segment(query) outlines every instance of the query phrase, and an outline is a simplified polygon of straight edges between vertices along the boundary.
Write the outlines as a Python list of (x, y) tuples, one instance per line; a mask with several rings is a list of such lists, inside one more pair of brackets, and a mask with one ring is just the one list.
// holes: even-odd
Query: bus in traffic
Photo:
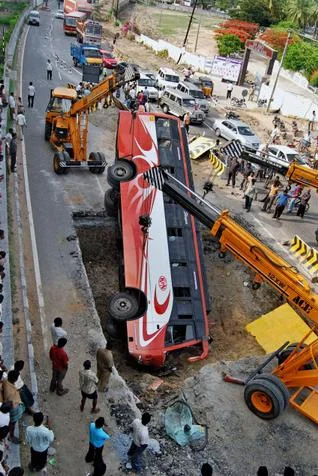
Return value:
[(77, 23), (78, 21), (83, 22), (87, 19), (88, 15), (84, 12), (75, 11), (70, 13), (64, 14), (64, 21), (63, 26), (64, 34), (67, 35), (72, 35), (76, 36), (77, 34)]

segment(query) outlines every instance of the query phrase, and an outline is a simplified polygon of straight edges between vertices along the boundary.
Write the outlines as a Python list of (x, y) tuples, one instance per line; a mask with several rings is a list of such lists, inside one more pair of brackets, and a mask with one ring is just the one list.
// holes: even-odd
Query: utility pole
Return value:
[(202, 10), (199, 16), (199, 19), (197, 32), (195, 44), (194, 51), (195, 53), (197, 50), (197, 48), (199, 36), (201, 24), (202, 16)]
[(288, 35), (285, 43), (283, 52), (279, 66), (275, 80), (273, 86), (270, 97), (268, 101), (267, 107), (266, 110), (267, 114), (269, 112), (271, 103), (273, 99), (273, 97), (278, 81), (280, 73), (283, 63), (287, 50), (289, 42), (289, 40), (291, 36), (291, 31), (288, 31)]
[(189, 21), (186, 33), (182, 47), (182, 50), (178, 59), (177, 63), (178, 65), (180, 61), (183, 53), (185, 49), (187, 41), (191, 26), (193, 20), (194, 14), (198, 0), (194, 0), (194, 2), (192, 12)]

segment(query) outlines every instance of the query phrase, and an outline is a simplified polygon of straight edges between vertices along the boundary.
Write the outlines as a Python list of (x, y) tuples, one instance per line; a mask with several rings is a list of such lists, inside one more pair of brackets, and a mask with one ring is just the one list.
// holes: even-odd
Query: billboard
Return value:
[[(237, 82), (241, 70), (242, 60), (219, 56), (215, 56), (211, 66), (211, 70), (210, 74), (221, 77), (223, 79), (234, 82)], [(210, 64), (210, 60), (209, 61)]]

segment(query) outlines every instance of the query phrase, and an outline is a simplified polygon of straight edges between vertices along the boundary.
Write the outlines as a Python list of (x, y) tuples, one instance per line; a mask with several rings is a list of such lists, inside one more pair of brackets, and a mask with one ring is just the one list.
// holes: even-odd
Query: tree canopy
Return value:
[(217, 42), (220, 55), (225, 56), (227, 56), (239, 51), (242, 49), (242, 44), (239, 38), (235, 35), (231, 34), (226, 34), (228, 35), (220, 36), (217, 40)]

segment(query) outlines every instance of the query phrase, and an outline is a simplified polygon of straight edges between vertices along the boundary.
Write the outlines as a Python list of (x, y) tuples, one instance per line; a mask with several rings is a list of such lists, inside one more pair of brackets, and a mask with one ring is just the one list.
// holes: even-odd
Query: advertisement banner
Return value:
[(239, 76), (242, 63), (242, 60), (238, 60), (219, 56), (215, 56), (211, 68), (211, 73), (212, 75), (221, 77), (223, 79), (234, 82), (237, 82)]

